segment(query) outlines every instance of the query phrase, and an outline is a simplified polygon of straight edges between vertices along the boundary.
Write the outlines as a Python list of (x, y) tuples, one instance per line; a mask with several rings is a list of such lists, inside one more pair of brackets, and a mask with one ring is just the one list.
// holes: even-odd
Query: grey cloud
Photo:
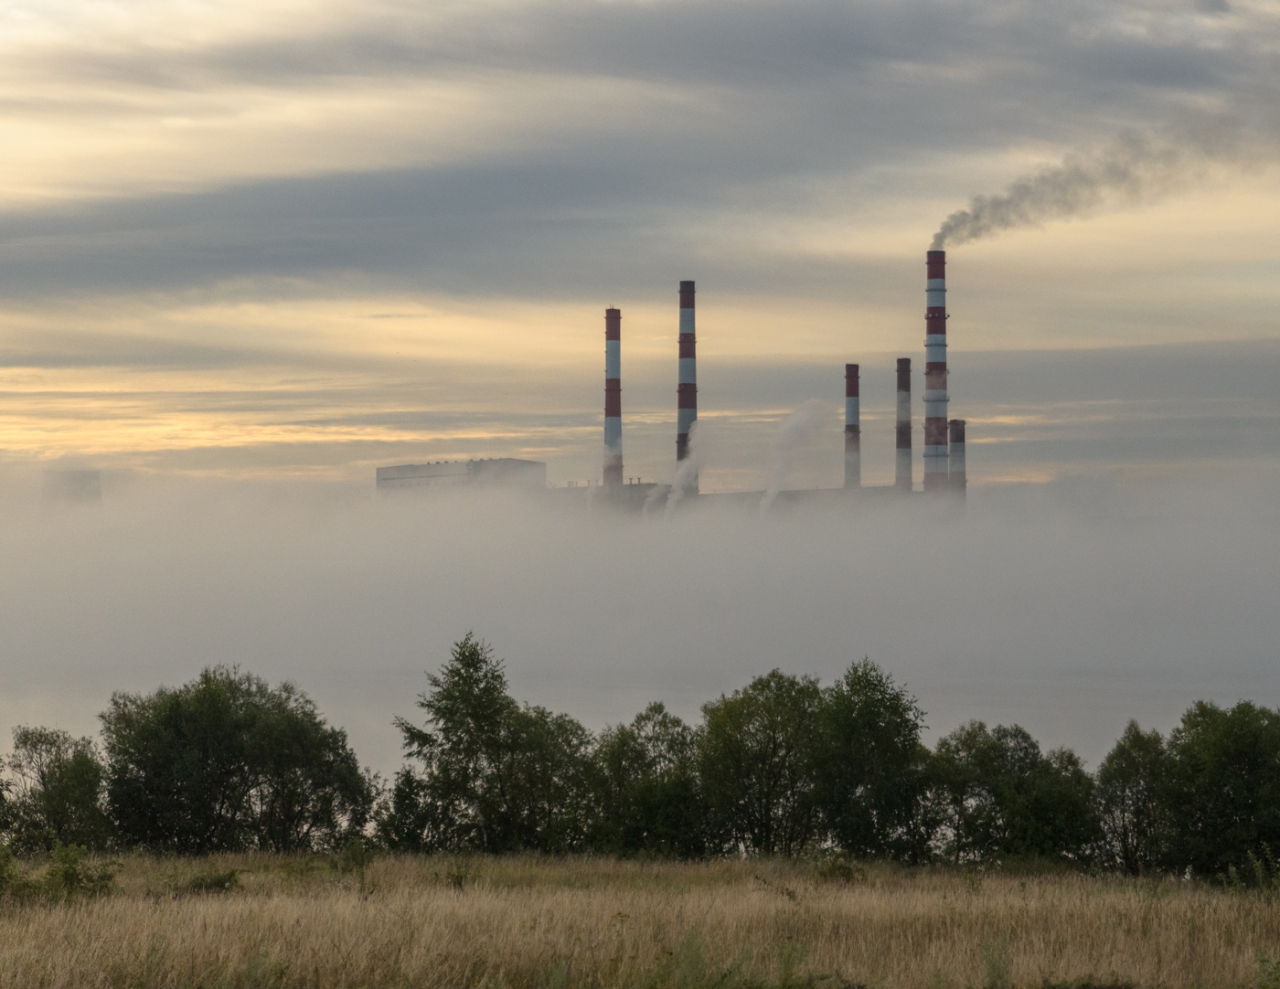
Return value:
[[(128, 335), (99, 331), (76, 332), (46, 330), (36, 333), (8, 332), (0, 340), (0, 368), (107, 368), (208, 370), (245, 367), (253, 365), (298, 367), (317, 363), (317, 356), (306, 352), (275, 350), (260, 346), (239, 347), (180, 340), (153, 335)], [(344, 359), (344, 367), (351, 368), (350, 359)]]
[[(696, 266), (727, 284), (749, 286), (767, 278), (803, 291), (839, 291), (837, 267), (703, 239), (744, 210), (800, 222), (846, 208), (853, 224), (863, 198), (953, 194), (963, 202), (965, 177), (942, 169), (941, 158), (1038, 142), (1094, 146), (1126, 128), (1160, 136), (1189, 101), (1225, 103), (1256, 129), (1275, 132), (1267, 26), (1250, 23), (1204, 42), (1190, 32), (1120, 31), (1112, 24), (1120, 13), (1143, 14), (1155, 24), (1177, 12), (1171, 5), (1097, 2), (1064, 5), (1005, 0), (848, 4), (825, 0), (695, 0), (677, 4), (531, 4), (500, 14), (418, 13), (419, 7), (377, 7), (344, 34), (251, 40), (235, 47), (164, 54), (143, 48), (107, 53), (77, 50), (49, 63), (72, 78), (119, 78), (143, 85), (200, 89), (247, 82), (280, 87), (411, 75), (493, 81), (518, 89), (522, 76), (607, 77), (679, 84), (702, 99), (659, 107), (605, 109), (586, 121), (551, 113), (539, 133), (460, 165), (246, 182), (191, 195), (155, 196), (0, 216), (0, 291), (16, 297), (210, 286), (231, 279), (302, 278), (327, 285), (376, 283), (449, 292), (571, 296), (587, 282), (628, 288)], [(809, 190), (815, 183), (850, 188), (844, 204), (834, 206)], [(1051, 213), (1096, 202), (1086, 195), (1050, 197)], [(895, 176), (865, 196), (857, 184), (878, 169)]]
[(1056, 5), (990, 0), (944, 3), (927, 0), (851, 4), (834, 0), (696, 0), (678, 3), (536, 3), (499, 11), (486, 7), (447, 14), (421, 7), (362, 6), (358, 20), (333, 33), (253, 39), (198, 50), (169, 51), (141, 46), (113, 51), (97, 46), (43, 56), (65, 74), (173, 88), (201, 87), (231, 81), (285, 86), (315, 78), (395, 76), (485, 70), (580, 75), (752, 87), (804, 81), (899, 64), (938, 69), (962, 65), (995, 77), (1008, 67), (1051, 66), (1070, 72), (1073, 60), (1080, 84), (1098, 73), (1119, 79), (1177, 86), (1202, 85), (1219, 77), (1216, 71), (1241, 58), (1242, 51), (1198, 44), (1185, 37), (1147, 37), (1111, 27), (1117, 12), (1150, 10), (1152, 5), (1093, 3)]

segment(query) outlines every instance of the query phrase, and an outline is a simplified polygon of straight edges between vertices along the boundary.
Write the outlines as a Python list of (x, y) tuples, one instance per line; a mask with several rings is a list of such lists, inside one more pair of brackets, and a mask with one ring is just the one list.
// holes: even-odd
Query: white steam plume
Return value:
[(699, 472), (702, 466), (703, 456), (703, 446), (698, 422), (695, 420), (691, 426), (688, 436), (688, 451), (686, 459), (678, 463), (676, 473), (666, 503), (666, 509), (669, 514), (684, 498), (687, 494), (696, 492)]
[(1210, 166), (1217, 164), (1249, 165), (1265, 159), (1268, 145), (1234, 118), (1215, 116), (1184, 120), (1178, 124), (1146, 132), (1127, 132), (1112, 144), (1091, 153), (1071, 153), (1061, 163), (1017, 180), (1002, 194), (974, 196), (967, 208), (952, 213), (943, 223), (931, 242), (934, 250), (982, 239), (1007, 230), (1041, 225), (1046, 221), (1076, 216), (1114, 201), (1133, 203), (1149, 200), (1202, 178)]
[(805, 444), (817, 436), (821, 429), (825, 409), (823, 403), (814, 398), (803, 403), (782, 422), (775, 442), (769, 486), (761, 502), (761, 511), (766, 511), (774, 502), (790, 474), (797, 451)]

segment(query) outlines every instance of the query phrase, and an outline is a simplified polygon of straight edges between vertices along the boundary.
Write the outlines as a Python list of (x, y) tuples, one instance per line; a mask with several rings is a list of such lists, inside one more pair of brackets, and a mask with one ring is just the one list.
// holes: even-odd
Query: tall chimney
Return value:
[(965, 451), (965, 420), (953, 419), (949, 421), (950, 433), (949, 464), (949, 486), (963, 498), (967, 485)]
[(682, 461), (689, 457), (689, 434), (697, 418), (695, 299), (695, 281), (681, 281), (679, 289), (679, 350), (677, 460)]
[(911, 379), (911, 358), (898, 358), (897, 363), (897, 411), (896, 436), (895, 487), (901, 491), (910, 492), (913, 486), (912, 469)]
[(608, 307), (605, 311), (605, 399), (603, 483), (606, 487), (623, 485), (622, 429), (620, 385), (620, 332), (621, 314), (619, 309)]
[(926, 362), (924, 464), (924, 491), (945, 490), (948, 484), (946, 326), (945, 251), (931, 249), (927, 254)]
[(845, 489), (861, 487), (860, 454), (860, 409), (859, 386), (859, 364), (846, 364), (845, 436), (845, 470), (844, 485)]

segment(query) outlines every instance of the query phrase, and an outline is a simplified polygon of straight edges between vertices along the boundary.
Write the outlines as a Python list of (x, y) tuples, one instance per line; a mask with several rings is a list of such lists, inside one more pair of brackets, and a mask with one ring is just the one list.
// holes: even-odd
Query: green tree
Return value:
[(1168, 757), (1164, 740), (1158, 731), (1143, 732), (1135, 721), (1130, 721), (1121, 737), (1099, 767), (1096, 779), (1097, 811), (1101, 834), (1101, 856), (1104, 864), (1136, 875), (1160, 867), (1167, 855), (1168, 823), (1161, 795), (1167, 786)]
[(1081, 860), (1095, 843), (1097, 831), (1092, 802), (1092, 780), (1073, 753), (1063, 748), (1044, 754), (1033, 738), (1019, 726), (989, 728), (974, 720), (939, 741), (929, 769), (943, 826), (941, 835), (947, 855), (956, 861), (978, 861), (1006, 856), (1031, 856)]
[(590, 733), (572, 718), (537, 707), (521, 707), (508, 695), (505, 669), (487, 644), (468, 633), (453, 649), (449, 660), (437, 674), (428, 674), (429, 690), (420, 696), (418, 706), (427, 713), (427, 724), (423, 728), (397, 717), (408, 754), (420, 764), (419, 771), (405, 770), (397, 776), (391, 799), (379, 814), (379, 833), (399, 847), (486, 850), (496, 852), (523, 849), (566, 851), (582, 847), (591, 828), (593, 781)]
[(4, 768), (9, 778), (11, 795), (7, 815), (7, 829), (13, 849), (24, 854), (50, 851), (57, 845), (80, 846), (96, 850), (106, 848), (112, 839), (112, 825), (106, 813), (104, 797), (105, 769), (93, 741), (87, 738), (74, 739), (65, 731), (39, 727), (17, 727), (13, 733), (13, 752), (4, 760)]
[(1250, 856), (1280, 851), (1280, 713), (1243, 701), (1226, 710), (1207, 702), (1197, 702), (1185, 713), (1179, 726), (1170, 733), (1168, 744), (1168, 774), (1163, 801), (1170, 821), (1169, 865), (1179, 870), (1189, 866), (1202, 875), (1222, 874), (1231, 868), (1247, 871)]
[(841, 679), (823, 692), (817, 723), (817, 747), (816, 796), (827, 833), (839, 847), (859, 857), (888, 856), (917, 860), (928, 857), (929, 829), (922, 817), (926, 787), (928, 751), (920, 742), (924, 714), (915, 700), (879, 667), (866, 660), (852, 664)]
[(435, 799), (427, 777), (406, 766), (396, 773), (389, 794), (379, 805), (375, 814), (375, 825), (378, 841), (390, 850), (416, 852), (444, 850), (458, 847), (455, 821), (448, 807)]
[(288, 682), (274, 689), (259, 677), (224, 667), (206, 668), (197, 679), (177, 689), (161, 688), (151, 695), (115, 694), (101, 718), (108, 762), (108, 802), (122, 840), (128, 844), (192, 854), (248, 848), (288, 851), (336, 846), (365, 826), (375, 795), (375, 779), (360, 767), (343, 731), (329, 726), (319, 715), (313, 702)]
[(800, 851), (814, 835), (817, 821), (815, 786), (816, 750), (815, 737), (822, 696), (816, 678), (789, 676), (776, 669), (751, 681), (747, 687), (703, 706), (704, 723), (700, 741), (699, 768), (709, 811), (739, 845), (756, 853), (789, 855)]
[(503, 733), (503, 776), (507, 781), (506, 802), (497, 815), (508, 847), (554, 852), (582, 851), (590, 834), (594, 829), (595, 807), (593, 797), (596, 790), (592, 754), (594, 739), (591, 733), (569, 715), (552, 713), (544, 708), (526, 706), (511, 715)]
[(721, 847), (707, 817), (697, 771), (698, 731), (667, 711), (662, 703), (654, 702), (627, 725), (617, 725), (603, 732), (595, 749), (600, 811), (595, 842), (600, 849), (619, 854), (641, 853), (688, 858), (702, 856)]

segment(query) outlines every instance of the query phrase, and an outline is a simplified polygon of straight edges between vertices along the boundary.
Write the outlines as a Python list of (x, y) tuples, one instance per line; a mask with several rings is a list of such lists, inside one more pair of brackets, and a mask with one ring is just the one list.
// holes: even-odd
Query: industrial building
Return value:
[(413, 464), (378, 468), (376, 474), (377, 491), (382, 492), (467, 485), (544, 489), (547, 485), (546, 464), (542, 462), (510, 458), (496, 458), (464, 461), (445, 461), (423, 464)]
[[(675, 503), (687, 498), (707, 498), (699, 492), (696, 462), (690, 457), (690, 435), (697, 420), (695, 281), (679, 282), (678, 353), (675, 474), (671, 485), (624, 483), (621, 383), (621, 309), (610, 307), (605, 310), (605, 386), (602, 484), (590, 489), (609, 502), (630, 507), (646, 507), (658, 500)], [(922, 492), (932, 495), (945, 493), (962, 497), (966, 489), (965, 420), (947, 418), (950, 400), (948, 379), (945, 251), (929, 250), (926, 254), (925, 365), (923, 471)], [(546, 488), (546, 465), (539, 462), (504, 458), (378, 468), (377, 487), (381, 491), (463, 484), (485, 484), (538, 488)], [(898, 358), (895, 483), (880, 490), (907, 495), (914, 492), (912, 456), (911, 357)], [(845, 370), (844, 485), (835, 491), (866, 492), (861, 479), (860, 364), (848, 363)], [(786, 492), (787, 501), (817, 492)], [(751, 499), (753, 492), (715, 498)]]

